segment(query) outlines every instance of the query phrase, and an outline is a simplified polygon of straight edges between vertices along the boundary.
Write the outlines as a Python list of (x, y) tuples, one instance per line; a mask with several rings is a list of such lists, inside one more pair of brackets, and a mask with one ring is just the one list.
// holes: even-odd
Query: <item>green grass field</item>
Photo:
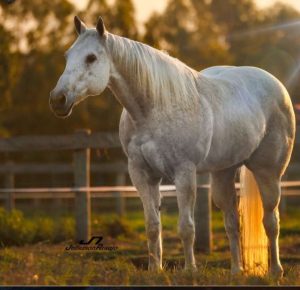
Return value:
[[(103, 245), (114, 245), (119, 248), (115, 251), (66, 251), (65, 247), (73, 243), (72, 240), (53, 243), (50, 229), (47, 232), (47, 223), (42, 223), (43, 230), (48, 234), (49, 240), (42, 241), (21, 246), (3, 246), (0, 251), (0, 284), (5, 285), (259, 285), (277, 285), (278, 281), (273, 281), (267, 277), (262, 278), (254, 277), (230, 277), (230, 258), (228, 242), (225, 235), (222, 219), (220, 212), (213, 211), (213, 222), (214, 247), (212, 255), (196, 254), (198, 271), (194, 273), (183, 271), (184, 262), (182, 246), (176, 232), (178, 215), (162, 212), (163, 232), (163, 259), (164, 271), (157, 273), (151, 273), (147, 271), (147, 244), (144, 232), (143, 212), (129, 212), (126, 219), (120, 220), (113, 215), (92, 215), (92, 235), (103, 235)], [(281, 220), (281, 257), (285, 271), (284, 278), (280, 281), (280, 285), (300, 285), (300, 211), (296, 209), (290, 209)], [(34, 215), (29, 218), (33, 223), (38, 219)], [(48, 227), (52, 229), (51, 222), (51, 217), (48, 217)], [(69, 227), (74, 226), (71, 221)]]

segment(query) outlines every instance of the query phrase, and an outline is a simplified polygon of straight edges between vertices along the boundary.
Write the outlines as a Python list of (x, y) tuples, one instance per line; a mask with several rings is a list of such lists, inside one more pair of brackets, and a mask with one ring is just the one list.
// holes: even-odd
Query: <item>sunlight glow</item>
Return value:
[(246, 167), (242, 167), (241, 174), (241, 187), (239, 208), (241, 221), (241, 240), (244, 269), (247, 275), (251, 275), (264, 276), (268, 270), (268, 240), (262, 223), (263, 217), (263, 208), (259, 190), (257, 184), (253, 175)]
[(261, 8), (265, 8), (272, 5), (277, 2), (280, 2), (285, 4), (290, 5), (296, 8), (296, 9), (300, 9), (300, 1), (298, 0), (256, 0), (257, 5)]
[(267, 26), (254, 29), (245, 31), (237, 32), (232, 34), (227, 37), (230, 39), (235, 39), (247, 37), (251, 37), (259, 34), (271, 32), (278, 30), (287, 30), (295, 27), (300, 26), (300, 20), (293, 20), (295, 21), (286, 22), (273, 25), (269, 25)]
[[(248, 37), (254, 37), (260, 34), (272, 33), (273, 32), (280, 30), (287, 30), (294, 29), (298, 27), (299, 27), (299, 35), (300, 33), (300, 20), (293, 20), (295, 21), (286, 22), (273, 25), (270, 25), (250, 30), (238, 32), (227, 36), (229, 38), (227, 39), (236, 40)], [(300, 55), (299, 57), (288, 78), (287, 77), (286, 85), (288, 89), (294, 86), (297, 81), (299, 80), (300, 70)]]
[(299, 59), (296, 65), (293, 69), (291, 73), (290, 74), (289, 78), (287, 79), (286, 84), (287, 88), (289, 88), (293, 87), (296, 83), (298, 80), (299, 82), (300, 66), (300, 59)]

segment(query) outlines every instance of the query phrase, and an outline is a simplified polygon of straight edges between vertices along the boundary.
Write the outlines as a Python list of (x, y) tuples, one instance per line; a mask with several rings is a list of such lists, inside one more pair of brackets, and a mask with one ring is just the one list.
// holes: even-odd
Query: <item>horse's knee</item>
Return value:
[(193, 221), (189, 220), (183, 220), (179, 222), (178, 229), (178, 233), (181, 239), (185, 241), (186, 240), (190, 240), (194, 239), (195, 233), (195, 226)]
[(160, 232), (160, 223), (158, 222), (152, 222), (147, 225), (147, 236), (149, 240), (154, 242), (155, 241), (159, 238)]

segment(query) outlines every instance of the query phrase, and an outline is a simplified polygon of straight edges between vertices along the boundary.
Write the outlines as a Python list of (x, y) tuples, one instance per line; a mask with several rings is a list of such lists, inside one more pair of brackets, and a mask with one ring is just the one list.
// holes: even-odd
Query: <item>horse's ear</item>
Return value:
[(98, 19), (98, 21), (96, 27), (98, 33), (100, 37), (103, 37), (104, 36), (106, 32), (106, 28), (105, 27), (104, 22), (101, 16)]
[(86, 26), (77, 15), (76, 17), (75, 15), (74, 20), (75, 28), (78, 35), (79, 35), (85, 32), (87, 28)]

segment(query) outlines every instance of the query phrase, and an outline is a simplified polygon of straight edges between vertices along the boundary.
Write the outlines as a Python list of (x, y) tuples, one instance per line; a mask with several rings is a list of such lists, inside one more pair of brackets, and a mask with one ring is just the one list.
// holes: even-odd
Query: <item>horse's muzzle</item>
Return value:
[(68, 101), (68, 100), (65, 94), (61, 92), (57, 92), (54, 90), (50, 93), (49, 104), (51, 109), (56, 116), (61, 118), (65, 118), (69, 116), (72, 111), (73, 105), (73, 103), (69, 104)]

